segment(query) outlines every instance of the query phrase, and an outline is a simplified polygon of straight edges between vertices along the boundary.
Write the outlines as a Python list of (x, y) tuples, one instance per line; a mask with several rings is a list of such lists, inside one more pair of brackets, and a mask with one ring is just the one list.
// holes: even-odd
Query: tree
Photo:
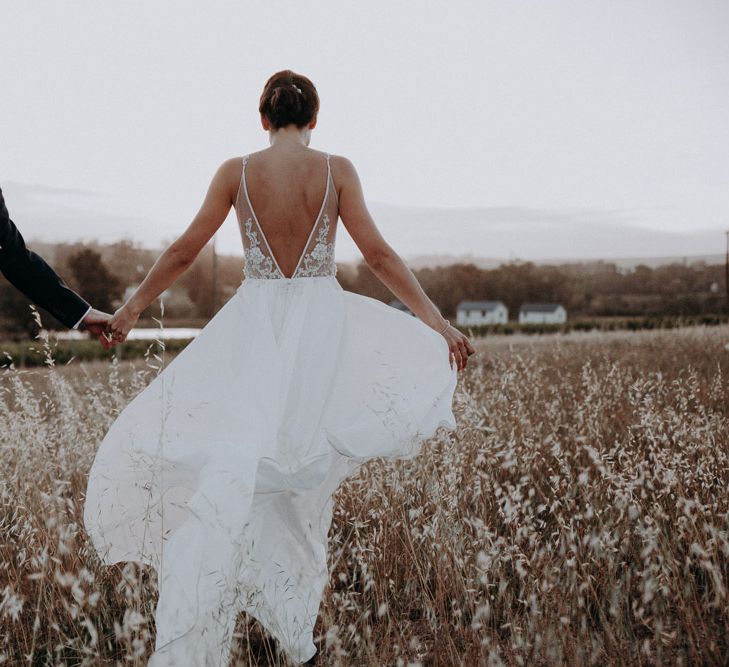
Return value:
[(101, 254), (91, 248), (82, 248), (71, 255), (67, 261), (76, 288), (80, 295), (97, 309), (108, 312), (113, 312), (122, 295), (122, 284), (118, 277), (111, 273), (102, 261)]
[(356, 277), (352, 283), (350, 289), (356, 293), (374, 298), (387, 303), (392, 299), (395, 298), (390, 291), (377, 277), (366, 262), (362, 261), (358, 263)]

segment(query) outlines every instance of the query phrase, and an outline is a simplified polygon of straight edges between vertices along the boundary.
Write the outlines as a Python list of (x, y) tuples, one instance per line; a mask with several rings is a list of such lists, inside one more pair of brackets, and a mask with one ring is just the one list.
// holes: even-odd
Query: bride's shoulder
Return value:
[(350, 184), (356, 184), (360, 180), (356, 169), (352, 161), (345, 156), (330, 154), (330, 162), (332, 171), (332, 175), (336, 185), (339, 190), (346, 187)]
[(242, 174), (243, 156), (236, 156), (224, 160), (218, 167), (218, 173), (225, 181), (236, 182), (240, 179)]
[(237, 156), (225, 160), (219, 164), (212, 181), (210, 187), (230, 199), (232, 204), (236, 201), (242, 177), (242, 164), (243, 156)]
[(344, 177), (356, 174), (356, 170), (351, 160), (345, 156), (331, 153), (329, 153), (332, 170), (337, 172)]
[(240, 170), (242, 165), (243, 157), (245, 156), (237, 156), (226, 159), (222, 162), (219, 169), (226, 171), (235, 171), (236, 169)]
[(331, 153), (322, 153), (330, 155), (330, 160), (332, 164), (339, 164), (350, 163), (349, 159), (342, 155)]

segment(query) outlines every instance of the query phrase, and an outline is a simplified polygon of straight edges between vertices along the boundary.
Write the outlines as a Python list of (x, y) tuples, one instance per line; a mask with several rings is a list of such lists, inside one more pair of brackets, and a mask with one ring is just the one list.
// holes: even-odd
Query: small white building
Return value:
[(525, 303), (520, 308), (518, 320), (520, 324), (561, 324), (566, 322), (567, 318), (567, 314), (566, 310), (561, 304), (553, 303)]
[(457, 305), (456, 314), (456, 323), (461, 326), (476, 325), (506, 324), (508, 320), (508, 309), (504, 303), (499, 301), (462, 301)]
[(414, 316), (414, 313), (405, 305), (401, 301), (394, 299), (387, 304), (393, 307), (406, 313)]

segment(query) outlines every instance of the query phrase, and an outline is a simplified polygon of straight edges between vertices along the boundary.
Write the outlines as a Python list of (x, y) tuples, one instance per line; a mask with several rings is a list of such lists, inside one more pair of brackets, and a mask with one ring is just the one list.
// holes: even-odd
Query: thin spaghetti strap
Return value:
[(237, 210), (240, 199), (240, 196), (244, 186), (245, 173), (245, 169), (248, 157), (248, 153), (241, 158), (242, 168), (240, 181), (239, 186), (234, 204), (234, 208)]
[(326, 153), (328, 168), (328, 177), (331, 181), (330, 188), (334, 193), (335, 198), (337, 203), (337, 208), (339, 204), (338, 194), (334, 183), (333, 176), (331, 168), (330, 157), (331, 157), (329, 153)]

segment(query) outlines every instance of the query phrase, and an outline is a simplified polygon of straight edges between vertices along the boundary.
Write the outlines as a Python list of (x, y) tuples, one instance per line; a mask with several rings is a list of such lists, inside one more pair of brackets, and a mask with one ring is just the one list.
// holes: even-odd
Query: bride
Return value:
[[(269, 134), (270, 148), (225, 161), (214, 175), (202, 207), (184, 233), (163, 252), (143, 282), (109, 322), (107, 347), (124, 340), (141, 314), (189, 265), (235, 207), (245, 255), (245, 276), (237, 292), (199, 334), (120, 414), (101, 443), (89, 474), (84, 511), (85, 528), (103, 564), (131, 561), (152, 565), (157, 573), (156, 642), (150, 666), (228, 665), (236, 617), (242, 610), (258, 619), (294, 664), (314, 657), (313, 628), (327, 580), (327, 537), (333, 510), (333, 495), (340, 483), (373, 457), (413, 458), (441, 426), (451, 431), (457, 427), (451, 407), (458, 374), (475, 351), (469, 340), (443, 317), (399, 256), (381, 236), (366, 207), (357, 171), (348, 159), (308, 148), (320, 105), (316, 88), (306, 77), (286, 69), (269, 77), (259, 102), (262, 126)], [(374, 273), (417, 317), (410, 316), (377, 300), (344, 290), (336, 279), (335, 232), (340, 218)]]

